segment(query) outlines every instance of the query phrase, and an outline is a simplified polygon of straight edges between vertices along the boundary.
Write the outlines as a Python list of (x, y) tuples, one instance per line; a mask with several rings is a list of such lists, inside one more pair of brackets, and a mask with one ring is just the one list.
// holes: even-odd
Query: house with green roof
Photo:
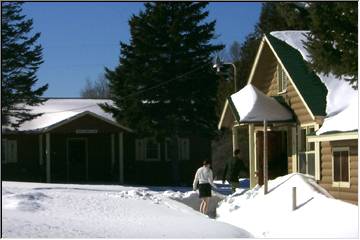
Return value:
[[(346, 120), (350, 123), (329, 121), (351, 109), (358, 109), (357, 91), (348, 86), (346, 82), (331, 75), (327, 76), (319, 74), (312, 70), (309, 64), (310, 58), (304, 45), (307, 40), (308, 31), (279, 31), (264, 35), (261, 42), (250, 73), (247, 86), (228, 97), (225, 103), (218, 126), (219, 129), (226, 128), (232, 129), (233, 135), (233, 148), (238, 149), (249, 158), (249, 170), (250, 186), (263, 185), (264, 120), (267, 120), (268, 176), (271, 179), (290, 173), (297, 172), (311, 176), (334, 197), (357, 204), (358, 198), (358, 173), (357, 169), (358, 129), (357, 116)], [(248, 146), (239, 145), (239, 142), (248, 142)], [(335, 134), (335, 138), (330, 137)]]

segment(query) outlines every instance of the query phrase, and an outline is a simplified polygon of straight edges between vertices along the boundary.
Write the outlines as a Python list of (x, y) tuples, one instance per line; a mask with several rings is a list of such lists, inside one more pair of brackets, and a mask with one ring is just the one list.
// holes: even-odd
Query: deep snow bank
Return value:
[[(164, 195), (169, 197), (186, 205), (197, 211), (199, 211), (199, 209), (201, 201), (199, 198), (198, 192), (194, 191), (190, 191), (185, 193), (176, 192), (176, 193), (170, 191), (166, 191), (165, 193), (164, 191)], [(212, 197), (210, 198), (208, 214), (209, 217), (214, 218), (216, 217), (216, 210), (218, 206), (218, 203), (223, 200), (225, 196), (216, 192), (212, 191)]]
[[(358, 238), (358, 206), (347, 203), (333, 198), (321, 187), (312, 179), (302, 174), (297, 173), (291, 174), (269, 181), (269, 194), (263, 195), (263, 188), (258, 186), (243, 193), (236, 193), (228, 197), (221, 202), (217, 210), (217, 220), (240, 226), (250, 232), (256, 237), (287, 238)], [(292, 212), (292, 187), (297, 187), (297, 209)]]

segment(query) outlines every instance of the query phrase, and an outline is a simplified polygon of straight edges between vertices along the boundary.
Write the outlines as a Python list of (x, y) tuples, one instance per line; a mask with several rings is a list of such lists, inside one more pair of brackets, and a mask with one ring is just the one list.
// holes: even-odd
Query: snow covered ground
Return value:
[[(218, 220), (239, 226), (253, 234), (257, 238), (265, 237), (270, 238), (359, 238), (359, 211), (358, 206), (341, 201), (333, 198), (311, 178), (299, 173), (295, 173), (280, 177), (270, 181), (268, 187), (269, 193), (265, 196), (263, 188), (258, 186), (248, 191), (240, 191), (226, 198), (217, 209)], [(297, 190), (297, 207), (295, 211), (292, 211), (292, 189), (294, 186)]]
[[(213, 219), (201, 214), (197, 210), (200, 202), (197, 193), (188, 188), (146, 187), (138, 187), (107, 185), (80, 185), (6, 182), (2, 182), (2, 236), (26, 238), (30, 237), (83, 238), (241, 238), (249, 237), (288, 238), (358, 238), (358, 206), (346, 203), (332, 198), (310, 178), (300, 174), (291, 174), (269, 181), (269, 194), (264, 195), (262, 188), (256, 187), (250, 190), (246, 189), (238, 189), (235, 194), (227, 196), (214, 192), (214, 196), (211, 200), (210, 215), (218, 218)], [(291, 191), (292, 187), (297, 187), (297, 209), (292, 211)], [(228, 185), (223, 185), (217, 182), (218, 192), (225, 193), (229, 191)]]
[[(239, 238), (252, 237), (249, 233), (235, 226), (214, 220), (202, 214), (181, 202), (185, 202), (194, 207), (198, 208), (197, 202), (199, 201), (196, 193), (192, 191), (184, 192), (161, 189), (154, 189), (142, 187), (107, 186), (27, 183), (15, 182), (2, 182), (2, 237), (30, 238), (41, 238), (45, 237), (58, 238), (182, 238)], [(215, 199), (222, 199), (220, 195), (213, 198), (212, 207), (216, 206)]]

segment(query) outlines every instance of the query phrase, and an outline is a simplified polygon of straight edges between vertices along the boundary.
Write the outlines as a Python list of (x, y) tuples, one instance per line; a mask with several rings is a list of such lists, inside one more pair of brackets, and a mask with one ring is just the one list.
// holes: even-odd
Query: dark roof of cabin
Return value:
[(267, 39), (270, 41), (271, 45), (274, 49), (286, 69), (291, 77), (296, 87), (312, 112), (314, 116), (326, 116), (326, 100), (327, 90), (325, 86), (320, 79), (303, 58), (299, 51), (295, 49), (283, 41), (278, 39), (270, 34), (266, 34)]

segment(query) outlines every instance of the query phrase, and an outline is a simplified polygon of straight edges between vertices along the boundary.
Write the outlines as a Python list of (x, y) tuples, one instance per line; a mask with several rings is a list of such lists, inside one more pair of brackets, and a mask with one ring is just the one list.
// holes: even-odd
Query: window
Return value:
[[(183, 160), (190, 160), (190, 150), (189, 152), (190, 147), (190, 143), (188, 138), (179, 138), (178, 147), (178, 159), (182, 161)], [(171, 161), (170, 153), (169, 152), (174, 150), (170, 148), (170, 140), (168, 137), (165, 141), (165, 157), (166, 161)]]
[(334, 148), (332, 153), (333, 167), (332, 171), (333, 179), (333, 186), (336, 187), (350, 187), (350, 165), (349, 148)]
[(2, 150), (1, 148), (2, 154), (2, 162), (5, 163), (16, 163), (17, 161), (17, 141), (15, 140), (2, 139)]
[(288, 80), (285, 72), (281, 66), (282, 65), (278, 64), (276, 70), (276, 78), (278, 85), (278, 93), (282, 93), (286, 91), (287, 85)]
[(190, 160), (189, 145), (189, 139), (187, 138), (179, 138), (179, 160)]
[(313, 143), (307, 142), (306, 137), (308, 135), (314, 134), (315, 130), (315, 126), (308, 126), (306, 127), (301, 127), (299, 134), (299, 155), (298, 168), (300, 173), (308, 174), (314, 176), (315, 176), (316, 172), (316, 159), (315, 144)]
[(146, 160), (160, 160), (160, 147), (159, 143), (158, 143), (153, 139), (147, 139), (146, 144)]
[(146, 138), (144, 139), (137, 139), (135, 145), (136, 143), (136, 160), (139, 161), (160, 161), (161, 157), (160, 156), (160, 144), (153, 138)]

